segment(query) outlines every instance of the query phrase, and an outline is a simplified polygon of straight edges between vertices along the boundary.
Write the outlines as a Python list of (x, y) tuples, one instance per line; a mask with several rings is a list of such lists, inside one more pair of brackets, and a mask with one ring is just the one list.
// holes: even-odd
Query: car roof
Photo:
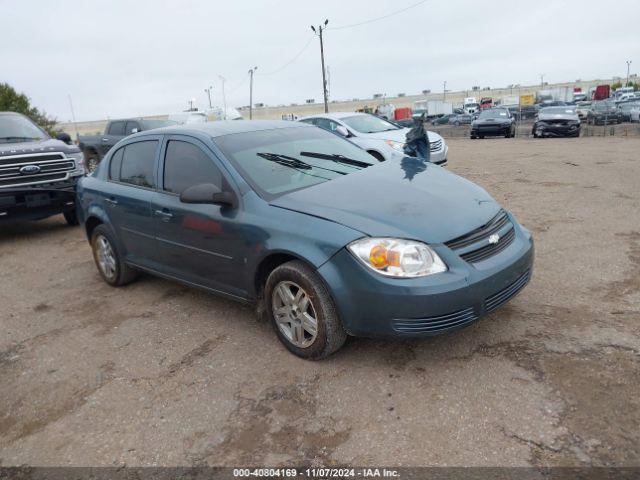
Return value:
[(194, 133), (207, 135), (213, 138), (225, 135), (284, 128), (314, 128), (311, 126), (290, 121), (266, 120), (228, 120), (224, 121), (218, 121), (161, 127), (141, 133), (160, 134), (183, 134)]
[(312, 115), (307, 116), (299, 119), (299, 120), (303, 120), (309, 118), (329, 118), (340, 119), (348, 117), (356, 116), (360, 116), (371, 115), (371, 114), (360, 112), (333, 112), (329, 113), (323, 113)]

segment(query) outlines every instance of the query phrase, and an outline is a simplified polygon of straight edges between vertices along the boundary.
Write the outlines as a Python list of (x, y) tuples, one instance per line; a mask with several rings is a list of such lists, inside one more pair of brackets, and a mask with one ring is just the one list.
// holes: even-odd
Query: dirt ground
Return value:
[(39, 223), (0, 226), (0, 465), (264, 465), (339, 464), (403, 466), (442, 465), (506, 466), (545, 465), (640, 465), (640, 139), (582, 138), (562, 140), (450, 139), (450, 169), (482, 185), (534, 233), (537, 253), (534, 277), (530, 285), (509, 304), (463, 331), (425, 341), (393, 342), (351, 338), (342, 350), (323, 362), (309, 362), (294, 357), (280, 345), (269, 325), (257, 320), (252, 309), (167, 281), (145, 276), (125, 288), (113, 289), (100, 280), (81, 228), (68, 228), (60, 216)]

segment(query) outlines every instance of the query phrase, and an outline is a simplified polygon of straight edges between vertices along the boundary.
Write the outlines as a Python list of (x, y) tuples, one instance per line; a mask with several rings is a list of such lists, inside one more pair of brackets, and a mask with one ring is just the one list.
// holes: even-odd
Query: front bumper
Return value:
[(318, 270), (328, 286), (335, 301), (344, 326), (348, 333), (355, 336), (374, 337), (425, 337), (444, 333), (465, 327), (494, 310), (517, 294), (528, 282), (533, 272), (534, 245), (530, 233), (521, 227), (512, 219), (516, 232), (515, 240), (504, 250), (492, 257), (474, 264), (469, 264), (444, 245), (431, 245), (450, 268), (447, 272), (415, 279), (395, 279), (376, 274), (362, 265), (344, 248)]
[(23, 187), (4, 189), (0, 189), (0, 221), (21, 220), (39, 220), (68, 211), (75, 210), (75, 187), (80, 175), (61, 182), (39, 185), (31, 187)]
[(494, 125), (489, 125), (473, 126), (472, 124), (471, 131), (471, 136), (501, 136), (509, 134), (511, 131), (511, 124), (492, 124)]
[(533, 134), (543, 137), (578, 137), (580, 134), (580, 124), (544, 124), (544, 125), (536, 123), (533, 128)]

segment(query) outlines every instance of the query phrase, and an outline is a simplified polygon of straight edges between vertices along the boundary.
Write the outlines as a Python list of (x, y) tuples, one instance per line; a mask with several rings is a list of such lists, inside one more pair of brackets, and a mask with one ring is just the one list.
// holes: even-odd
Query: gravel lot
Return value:
[(611, 137), (558, 140), (450, 140), (450, 168), (484, 187), (533, 231), (538, 252), (533, 282), (508, 305), (463, 331), (425, 341), (395, 342), (351, 338), (342, 350), (325, 361), (313, 363), (296, 358), (281, 347), (269, 325), (258, 320), (252, 309), (160, 279), (145, 277), (122, 289), (112, 289), (100, 280), (81, 228), (67, 228), (61, 216), (33, 224), (2, 225), (0, 232), (0, 465), (284, 465), (288, 464), (425, 465), (640, 465), (640, 178), (640, 140)]

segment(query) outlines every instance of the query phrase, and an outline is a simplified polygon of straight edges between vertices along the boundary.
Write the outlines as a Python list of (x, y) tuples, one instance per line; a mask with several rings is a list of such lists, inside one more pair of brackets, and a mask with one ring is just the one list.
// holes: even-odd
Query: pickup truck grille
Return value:
[[(73, 159), (66, 158), (63, 154), (28, 154), (1, 158), (0, 161), (0, 187), (6, 187), (19, 186), (61, 180), (65, 179), (69, 172), (73, 171), (76, 167)], [(24, 169), (24, 167), (34, 167), (29, 169)]]

